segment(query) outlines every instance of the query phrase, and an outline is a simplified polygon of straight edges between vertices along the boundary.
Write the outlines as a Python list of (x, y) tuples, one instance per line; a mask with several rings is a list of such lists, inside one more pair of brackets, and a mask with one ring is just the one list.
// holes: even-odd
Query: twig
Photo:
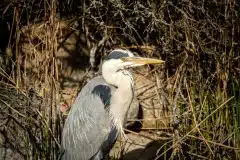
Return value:
[(198, 137), (191, 135), (187, 135), (188, 137), (201, 140), (205, 142), (206, 144), (206, 142), (211, 143), (214, 145), (216, 145), (226, 148), (236, 150), (240, 150), (240, 148), (233, 147), (225, 145), (221, 143), (214, 142), (209, 140), (207, 140), (204, 138)]

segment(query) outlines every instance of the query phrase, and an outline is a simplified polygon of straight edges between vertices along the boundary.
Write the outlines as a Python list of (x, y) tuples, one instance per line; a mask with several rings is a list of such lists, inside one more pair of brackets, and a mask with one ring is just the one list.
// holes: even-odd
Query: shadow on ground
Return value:
[[(168, 148), (161, 147), (167, 142), (161, 141), (163, 142), (157, 142), (153, 141), (149, 143), (148, 143), (145, 148), (140, 149), (136, 149), (131, 151), (124, 155), (122, 159), (125, 160), (153, 160), (158, 156), (156, 155), (160, 155)], [(172, 151), (173, 150), (169, 150), (169, 151), (165, 153), (162, 157), (158, 158), (158, 160), (167, 159), (169, 159), (171, 155)]]
[[(162, 160), (169, 159), (172, 153), (172, 149), (171, 148), (168, 152), (169, 147), (171, 147), (171, 143), (167, 143), (171, 140), (170, 139), (166, 140), (150, 140), (153, 138), (149, 137), (150, 133), (144, 132), (140, 132), (141, 136), (139, 135), (133, 134), (131, 133), (127, 135), (130, 141), (126, 142), (121, 142), (121, 140), (117, 141), (116, 145), (115, 145), (113, 150), (110, 153), (110, 159), (113, 160), (153, 160), (157, 159), (158, 160)], [(161, 155), (161, 157), (157, 156)], [(125, 143), (122, 145), (120, 144)]]

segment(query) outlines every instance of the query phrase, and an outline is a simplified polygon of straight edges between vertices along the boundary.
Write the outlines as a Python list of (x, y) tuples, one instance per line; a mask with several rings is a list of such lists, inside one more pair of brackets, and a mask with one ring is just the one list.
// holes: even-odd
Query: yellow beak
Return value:
[(165, 61), (158, 59), (151, 58), (135, 57), (123, 57), (120, 59), (124, 62), (131, 62), (137, 65), (153, 64), (158, 64), (165, 63)]

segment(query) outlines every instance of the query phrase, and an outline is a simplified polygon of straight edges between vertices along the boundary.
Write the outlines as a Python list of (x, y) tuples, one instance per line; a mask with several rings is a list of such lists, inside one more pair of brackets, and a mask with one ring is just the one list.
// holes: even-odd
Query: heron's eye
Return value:
[(123, 62), (127, 62), (127, 58), (126, 57), (122, 57), (121, 59)]

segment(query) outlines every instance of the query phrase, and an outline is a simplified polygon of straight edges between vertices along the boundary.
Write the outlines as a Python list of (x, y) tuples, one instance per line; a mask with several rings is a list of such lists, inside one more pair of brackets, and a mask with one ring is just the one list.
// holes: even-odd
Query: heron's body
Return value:
[[(83, 160), (94, 159), (102, 159), (104, 155), (108, 153), (114, 144), (118, 136), (117, 128), (112, 124), (109, 114), (109, 106), (111, 102), (109, 101), (116, 90), (116, 87), (108, 84), (106, 82), (102, 76), (98, 76), (93, 79), (85, 86), (83, 88), (75, 101), (69, 114), (73, 115), (64, 123), (70, 127), (64, 131), (63, 135), (69, 138), (63, 139), (63, 143), (64, 149), (64, 154), (62, 159), (71, 160), (79, 159)], [(65, 148), (70, 145), (72, 147)], [(82, 112), (83, 109), (86, 112)]]
[(126, 68), (143, 65), (147, 63), (159, 63), (159, 60), (149, 59), (134, 56), (131, 52), (123, 50), (113, 50), (108, 56), (104, 62), (102, 68), (102, 76), (95, 77), (84, 86), (72, 106), (65, 123), (62, 135), (62, 145), (64, 152), (61, 160), (101, 160), (108, 154), (115, 142), (119, 134), (123, 132), (123, 126), (126, 114), (133, 99), (134, 80), (130, 72), (126, 70)]

